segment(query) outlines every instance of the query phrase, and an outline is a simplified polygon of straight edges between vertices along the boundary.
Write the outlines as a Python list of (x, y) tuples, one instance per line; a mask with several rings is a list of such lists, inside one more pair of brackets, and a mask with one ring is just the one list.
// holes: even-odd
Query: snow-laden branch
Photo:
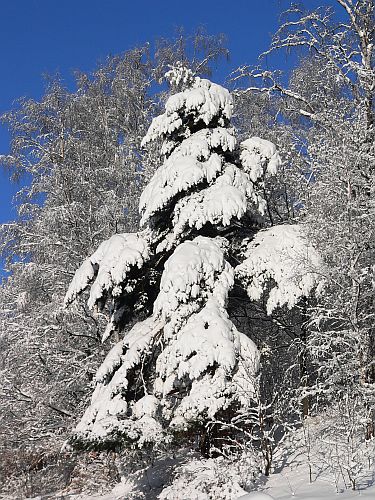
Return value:
[(130, 291), (126, 284), (127, 275), (133, 267), (141, 268), (148, 259), (150, 254), (149, 241), (146, 231), (139, 233), (131, 233), (117, 234), (102, 243), (94, 253), (94, 254), (87, 258), (76, 272), (70, 285), (65, 297), (65, 304), (68, 305), (92, 282), (88, 304), (90, 308), (94, 307), (97, 303), (104, 296), (110, 292), (113, 296), (117, 296), (123, 292)]
[(315, 117), (315, 110), (311, 103), (306, 98), (300, 94), (285, 87), (277, 81), (276, 76), (272, 71), (260, 71), (257, 69), (254, 70), (247, 66), (241, 66), (236, 72), (236, 76), (232, 77), (232, 82), (234, 82), (244, 78), (248, 78), (255, 81), (260, 79), (264, 82), (269, 82), (269, 84), (262, 86), (255, 86), (257, 85), (248, 86), (243, 89), (236, 90), (232, 93), (239, 96), (251, 92), (267, 93), (269, 94), (274, 93), (279, 94), (292, 99), (297, 102), (303, 105), (305, 109), (299, 109), (300, 114), (311, 118)]
[(323, 281), (318, 273), (322, 265), (321, 258), (315, 249), (309, 244), (301, 226), (295, 225), (279, 225), (259, 232), (247, 246), (244, 252), (245, 260), (235, 270), (237, 279), (245, 285), (250, 299), (256, 301), (260, 299), (265, 292), (269, 290), (267, 301), (267, 313), (270, 314), (278, 307), (286, 306), (291, 309), (303, 298), (308, 297), (314, 290), (319, 293), (323, 285)]

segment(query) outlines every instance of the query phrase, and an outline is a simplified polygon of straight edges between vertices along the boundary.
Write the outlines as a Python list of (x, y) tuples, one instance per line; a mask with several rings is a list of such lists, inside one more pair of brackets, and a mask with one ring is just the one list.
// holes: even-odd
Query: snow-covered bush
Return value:
[(177, 468), (174, 473), (174, 477), (172, 482), (169, 486), (165, 487), (158, 498), (161, 500), (173, 500), (181, 497), (182, 491), (185, 499), (194, 500), (235, 500), (243, 495), (252, 488), (259, 474), (259, 466), (253, 454), (243, 454), (240, 459), (234, 460), (229, 460), (223, 457), (219, 457), (214, 459), (195, 459), (190, 461), (186, 464)]

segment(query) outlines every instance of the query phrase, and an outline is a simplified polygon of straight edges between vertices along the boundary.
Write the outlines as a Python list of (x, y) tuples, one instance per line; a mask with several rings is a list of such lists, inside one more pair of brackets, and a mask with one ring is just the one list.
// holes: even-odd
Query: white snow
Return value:
[(270, 493), (274, 499), (279, 500), (344, 500), (363, 499), (374, 500), (375, 496), (375, 485), (355, 491), (350, 490), (350, 489), (337, 493), (332, 478), (332, 482), (325, 479), (315, 479), (311, 484), (309, 481), (309, 471), (307, 465), (300, 465), (297, 469), (291, 470), (287, 468), (279, 473), (271, 475), (266, 484), (266, 491)]
[[(71, 490), (54, 493), (50, 498), (61, 498), (67, 496), (73, 500), (113, 500), (151, 498), (158, 498), (162, 500), (274, 500), (352, 500), (357, 499), (370, 500), (375, 498), (375, 472), (372, 464), (364, 463), (366, 470), (355, 491), (350, 490), (350, 482), (344, 479), (345, 467), (348, 457), (345, 453), (329, 450), (329, 443), (320, 437), (320, 429), (327, 419), (323, 416), (309, 418), (306, 422), (308, 429), (296, 429), (288, 434), (283, 442), (274, 451), (274, 472), (268, 477), (259, 474), (259, 457), (251, 448), (242, 454), (240, 460), (227, 460), (222, 456), (206, 459), (186, 449), (175, 450), (173, 456), (161, 455), (147, 467), (130, 474), (123, 474), (120, 482), (108, 494), (74, 494)], [(153, 399), (148, 397), (142, 406), (153, 408)], [(87, 478), (87, 486), (93, 486), (89, 483), (96, 478)], [(33, 500), (41, 500), (40, 496)]]
[[(162, 440), (161, 416), (164, 427), (168, 421), (171, 428), (180, 430), (215, 417), (218, 412), (231, 406), (244, 408), (248, 406), (254, 393), (254, 380), (259, 366), (259, 354), (255, 344), (235, 327), (226, 310), (228, 294), (234, 283), (234, 270), (225, 257), (228, 241), (223, 238), (200, 237), (180, 243), (193, 228), (199, 231), (206, 223), (227, 227), (234, 218), (240, 219), (250, 207), (264, 213), (266, 203), (262, 196), (265, 175), (274, 174), (281, 161), (273, 143), (254, 137), (242, 143), (241, 162), (228, 163), (228, 152), (237, 153), (234, 130), (228, 127), (232, 112), (232, 99), (230, 93), (222, 87), (179, 70), (168, 77), (191, 84), (189, 88), (170, 97), (165, 105), (165, 113), (153, 120), (143, 144), (156, 139), (165, 140), (161, 152), (167, 156), (142, 193), (140, 204), (145, 231), (134, 234), (119, 234), (102, 243), (96, 252), (83, 263), (76, 273), (66, 296), (67, 305), (92, 282), (88, 304), (91, 308), (108, 297), (113, 299), (133, 290), (132, 270), (140, 269), (151, 258), (153, 234), (149, 226), (150, 218), (170, 206), (172, 228), (160, 233), (156, 253), (175, 249), (165, 265), (152, 316), (133, 327), (109, 353), (96, 375), (96, 385), (90, 406), (76, 429), (76, 437), (96, 441), (121, 433), (139, 442)], [(249, 279), (250, 260), (255, 251), (246, 256), (243, 271)], [(107, 337), (115, 325), (112, 316), (103, 338)], [(130, 386), (131, 382), (137, 385), (137, 393)], [(149, 359), (152, 366), (143, 371)]]
[[(337, 493), (334, 486), (330, 480), (317, 478), (310, 484), (309, 479), (309, 471), (306, 463), (302, 463), (297, 466), (286, 465), (280, 472), (273, 474), (262, 482), (261, 490), (246, 493), (239, 484), (247, 470), (236, 471), (229, 468), (223, 469), (217, 459), (192, 459), (186, 464), (182, 466), (180, 475), (170, 485), (170, 472), (177, 464), (170, 460), (168, 470), (159, 469), (156, 462), (146, 473), (143, 481), (133, 477), (123, 477), (120, 482), (107, 494), (69, 494), (69, 500), (118, 500), (144, 498), (144, 489), (149, 490), (151, 485), (157, 490), (163, 482), (165, 486), (159, 496), (155, 492), (155, 498), (162, 500), (290, 500), (375, 500), (375, 483), (356, 491), (347, 490)], [(49, 498), (65, 498), (66, 492), (58, 492)], [(34, 497), (28, 500), (41, 500), (41, 497)], [(247, 472), (250, 476), (252, 472), (250, 468)]]
[(83, 262), (76, 272), (65, 296), (65, 304), (68, 305), (92, 282), (88, 304), (91, 309), (102, 297), (104, 293), (110, 291), (115, 296), (123, 293), (126, 283), (126, 278), (128, 273), (132, 267), (136, 267), (141, 268), (149, 257), (149, 243), (147, 230), (140, 233), (130, 233), (116, 234), (109, 239), (104, 241), (92, 255)]
[(187, 196), (177, 203), (174, 210), (173, 225), (174, 234), (177, 236), (183, 233), (184, 229), (187, 227), (200, 229), (208, 222), (225, 226), (229, 225), (233, 217), (239, 218), (243, 216), (247, 208), (246, 189), (249, 185), (248, 180), (245, 174), (235, 167), (231, 168), (236, 171), (242, 178), (244, 183), (238, 187), (231, 184), (234, 180), (234, 176), (230, 174), (228, 166), (221, 177), (219, 177), (214, 184), (205, 189)]
[[(219, 457), (212, 459), (204, 459), (197, 457), (189, 457), (190, 459), (181, 465), (175, 466), (173, 481), (169, 480), (167, 484), (158, 497), (161, 500), (235, 500), (245, 493), (242, 485), (249, 483), (252, 484), (251, 476), (253, 471), (251, 470), (255, 465), (253, 459), (246, 463), (247, 467), (243, 467), (239, 464), (234, 464)], [(242, 475), (247, 468), (249, 480)]]
[(187, 195), (177, 202), (173, 211), (173, 232), (169, 236), (160, 246), (156, 251), (163, 251), (171, 248), (189, 228), (201, 229), (207, 223), (216, 224), (224, 226), (228, 226), (234, 218), (240, 219), (246, 212), (251, 201), (262, 215), (265, 209), (265, 202), (252, 182), (247, 174), (234, 165), (230, 164), (226, 164), (222, 173), (208, 187)]
[[(140, 208), (142, 215), (141, 224), (146, 224), (151, 217), (174, 200), (179, 193), (187, 193), (173, 207), (173, 230), (157, 248), (158, 253), (170, 249), (191, 228), (201, 229), (206, 223), (228, 226), (234, 218), (242, 218), (251, 202), (263, 216), (266, 206), (262, 193), (265, 176), (275, 174), (282, 161), (273, 142), (256, 137), (252, 137), (241, 143), (241, 155), (242, 169), (237, 166), (227, 163), (221, 152), (233, 151), (236, 144), (233, 129), (218, 127), (211, 129), (203, 129), (192, 134), (188, 128), (179, 134), (179, 143), (175, 138), (169, 139), (165, 135), (170, 135), (171, 131), (182, 126), (177, 117), (181, 114), (185, 116), (194, 110), (194, 120), (201, 120), (208, 124), (215, 117), (231, 117), (232, 100), (226, 89), (202, 79), (196, 78), (189, 89), (171, 96), (167, 101), (164, 114), (154, 119), (142, 144), (161, 137), (165, 139), (162, 149), (162, 154), (170, 155), (158, 169), (141, 195)], [(201, 189), (194, 191), (193, 187), (201, 185)]]
[[(258, 351), (254, 343), (235, 328), (225, 309), (228, 294), (233, 284), (233, 269), (224, 258), (227, 241), (223, 238), (198, 237), (179, 245), (166, 263), (161, 282), (160, 291), (154, 306), (154, 315), (143, 322), (137, 324), (125, 335), (124, 339), (112, 348), (96, 375), (96, 385), (91, 404), (76, 429), (77, 436), (81, 435), (94, 439), (102, 439), (114, 432), (119, 431), (128, 435), (140, 437), (140, 442), (160, 438), (161, 428), (155, 418), (158, 407), (166, 419), (171, 418), (171, 428), (184, 428), (191, 423), (204, 418), (213, 418), (218, 411), (227, 407), (236, 400), (244, 404), (250, 401), (253, 390), (253, 378), (258, 368)], [(157, 358), (153, 393), (148, 393), (145, 386), (144, 397), (136, 401), (127, 403), (125, 398), (130, 370), (138, 366), (152, 350), (157, 338), (162, 351)], [(185, 387), (177, 405), (173, 395), (176, 387)]]
[[(241, 337), (225, 311), (214, 298), (210, 298), (204, 308), (198, 313), (191, 316), (186, 324), (179, 332), (176, 339), (169, 344), (158, 358), (157, 371), (161, 379), (157, 387), (166, 397), (187, 375), (192, 382), (190, 393), (183, 397), (175, 413), (176, 419), (172, 420), (172, 427), (187, 421), (193, 421), (206, 414), (212, 419), (220, 409), (227, 407), (235, 399), (239, 400), (242, 394), (243, 386), (232, 379), (241, 351), (241, 341), (246, 339), (247, 347), (252, 346), (252, 355), (246, 361), (247, 367), (254, 375), (258, 367), (258, 352), (256, 346), (246, 337)], [(207, 368), (217, 366), (213, 374), (206, 372)], [(250, 398), (252, 391), (246, 395)]]
[(240, 497), (238, 497), (238, 500), (273, 500), (273, 497), (265, 493), (259, 492), (250, 492), (252, 493), (248, 493)]
[(219, 148), (224, 151), (232, 151), (237, 143), (232, 130), (218, 127), (213, 129), (204, 129), (197, 132), (186, 139), (178, 146), (158, 169), (142, 193), (140, 200), (140, 210), (143, 214), (141, 224), (145, 224), (151, 216), (170, 202), (178, 193), (189, 190), (193, 187), (203, 182), (209, 183), (213, 181), (222, 170), (224, 161), (223, 156), (211, 150)]
[(244, 167), (244, 171), (232, 164), (224, 164), (224, 158), (210, 149), (220, 144), (223, 150), (232, 150), (235, 145), (235, 139), (226, 129), (216, 128), (211, 131), (203, 130), (184, 140), (157, 171), (141, 195), (140, 209), (143, 213), (141, 224), (145, 224), (151, 216), (166, 205), (180, 192), (188, 192), (193, 187), (205, 181), (208, 185), (199, 191), (188, 194), (176, 204), (173, 213), (173, 236), (165, 247), (161, 247), (159, 251), (170, 248), (187, 227), (200, 229), (206, 223), (229, 225), (233, 217), (240, 219), (247, 210), (249, 202), (253, 203), (260, 213), (264, 214), (266, 203), (261, 194), (262, 182), (259, 189), (256, 183), (264, 178), (265, 172), (274, 173), (281, 160), (273, 143), (254, 137), (242, 143), (243, 150), (241, 157)]
[[(164, 325), (152, 317), (144, 321), (136, 324), (120, 342), (113, 347), (99, 369), (96, 376), (96, 385), (90, 405), (76, 428), (75, 432), (77, 437), (85, 437), (90, 440), (99, 440), (108, 437), (111, 433), (119, 431), (127, 435), (132, 439), (141, 436), (144, 441), (153, 437), (158, 437), (161, 432), (161, 427), (154, 418), (157, 404), (153, 396), (147, 394), (145, 388), (145, 397), (138, 401), (134, 407), (130, 407), (122, 395), (122, 391), (126, 389), (128, 384), (127, 376), (130, 370), (138, 366), (143, 358), (147, 353), (149, 347)], [(128, 415), (130, 409), (134, 417), (125, 419), (123, 417)]]
[(133, 407), (133, 414), (135, 418), (139, 419), (145, 416), (148, 416), (154, 418), (158, 409), (159, 401), (152, 395), (147, 394), (135, 403)]
[(214, 238), (198, 237), (191, 241), (187, 241), (178, 246), (172, 255), (165, 264), (160, 286), (160, 291), (154, 305), (154, 313), (169, 321), (164, 331), (166, 336), (170, 335), (180, 328), (187, 318), (202, 307), (202, 300), (206, 300), (210, 294), (216, 297), (219, 303), (224, 306), (229, 289), (233, 286), (233, 268), (225, 261), (223, 250), (227, 243), (224, 238)]
[(300, 225), (279, 225), (260, 231), (248, 245), (244, 253), (246, 259), (235, 270), (237, 277), (247, 285), (247, 292), (250, 298), (255, 301), (260, 299), (267, 287), (271, 287), (267, 301), (267, 313), (271, 314), (275, 308), (285, 305), (290, 308), (296, 305), (301, 298), (309, 296), (315, 288), (318, 294), (322, 286), (322, 281), (317, 271), (321, 268), (322, 262), (317, 252), (309, 243)]
[(358, 487), (354, 491), (350, 489), (350, 482), (344, 478), (346, 473), (345, 466), (348, 460), (347, 454), (341, 450), (330, 449), (330, 442), (323, 438), (319, 431), (321, 423), (328, 419), (323, 418), (309, 418), (308, 429), (306, 438), (302, 429), (292, 432), (281, 447), (276, 450), (274, 458), (275, 464), (281, 464), (262, 486), (261, 490), (278, 500), (351, 500), (356, 498), (375, 499), (375, 471), (372, 464), (370, 469), (368, 464), (364, 464), (367, 472), (358, 483)]
[(191, 114), (195, 117), (195, 121), (203, 120), (208, 125), (213, 118), (221, 115), (229, 119), (231, 118), (233, 105), (232, 98), (228, 90), (207, 80), (196, 77), (191, 87), (185, 91), (172, 95), (167, 101), (165, 107), (165, 113), (153, 119), (150, 127), (142, 142), (143, 147), (149, 142), (155, 140), (160, 137), (164, 138), (167, 134), (171, 134), (182, 126), (182, 121), (179, 115), (184, 115)]
[[(188, 422), (199, 419), (205, 415), (213, 418), (219, 410), (228, 406), (235, 400), (244, 401), (244, 386), (248, 402), (253, 392), (253, 380), (250, 375), (254, 376), (258, 368), (258, 350), (253, 342), (237, 330), (229, 318), (225, 308), (228, 293), (233, 285), (233, 269), (224, 258), (225, 240), (221, 238), (198, 237), (192, 241), (185, 242), (178, 247), (166, 263), (161, 282), (161, 289), (155, 304), (154, 314), (159, 315), (166, 323), (164, 330), (164, 338), (168, 338), (169, 342), (159, 356), (156, 365), (157, 378), (155, 382), (155, 393), (167, 400), (165, 404), (168, 412), (168, 398), (175, 388), (185, 384), (186, 376), (191, 383), (190, 391), (181, 399), (172, 419), (171, 426), (175, 428), (185, 428)], [(210, 367), (216, 367), (213, 373), (206, 371)], [(243, 371), (242, 364), (247, 365)]]
[(177, 61), (175, 65), (171, 66), (171, 69), (166, 72), (164, 76), (166, 80), (170, 82), (173, 86), (178, 86), (182, 83), (186, 85), (191, 84), (194, 80), (194, 75), (191, 69), (185, 66), (183, 62)]
[(271, 175), (275, 175), (282, 162), (275, 145), (271, 142), (254, 136), (246, 140), (241, 143), (241, 158), (242, 164), (246, 172), (248, 172), (252, 181), (255, 182), (263, 178), (266, 174)]
[(70, 284), (64, 300), (65, 305), (68, 305), (75, 300), (80, 293), (84, 290), (93, 279), (95, 275), (95, 269), (91, 258), (87, 258), (76, 271), (74, 276)]

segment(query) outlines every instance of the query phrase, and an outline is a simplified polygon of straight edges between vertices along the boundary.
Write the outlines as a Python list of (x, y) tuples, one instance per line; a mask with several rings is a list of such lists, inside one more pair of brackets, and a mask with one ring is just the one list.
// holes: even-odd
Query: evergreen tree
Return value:
[[(186, 87), (166, 100), (165, 113), (154, 119), (142, 144), (161, 139), (161, 155), (165, 158), (144, 190), (140, 202), (144, 231), (116, 235), (103, 243), (78, 269), (66, 296), (67, 305), (91, 283), (89, 303), (91, 307), (110, 301), (111, 317), (104, 338), (114, 330), (123, 330), (126, 324), (134, 319), (136, 323), (110, 352), (95, 377), (96, 385), (91, 403), (70, 441), (77, 446), (112, 446), (123, 440), (139, 444), (157, 443), (176, 435), (203, 434), (207, 423), (215, 419), (227, 420), (250, 406), (260, 356), (255, 344), (235, 327), (228, 314), (227, 307), (235, 277), (235, 265), (241, 257), (239, 246), (247, 245), (259, 228), (260, 216), (265, 212), (266, 202), (262, 195), (265, 178), (276, 173), (281, 161), (274, 144), (255, 136), (237, 146), (234, 130), (231, 126), (232, 98), (227, 89), (196, 76), (180, 65), (166, 74), (174, 88)], [(310, 292), (315, 283), (302, 283), (302, 275), (295, 272), (293, 278), (300, 285), (292, 290), (297, 299), (291, 303), (279, 296), (286, 291), (282, 288), (274, 305), (287, 303), (291, 307), (301, 297)], [(262, 282), (253, 272), (252, 276), (260, 289), (273, 276), (267, 272)], [(201, 450), (207, 454), (211, 445), (209, 436), (205, 435), (201, 443)], [(288, 246), (289, 234), (280, 227), (278, 237)], [(302, 239), (294, 232), (291, 244), (303, 249)], [(276, 245), (273, 257), (283, 253)]]

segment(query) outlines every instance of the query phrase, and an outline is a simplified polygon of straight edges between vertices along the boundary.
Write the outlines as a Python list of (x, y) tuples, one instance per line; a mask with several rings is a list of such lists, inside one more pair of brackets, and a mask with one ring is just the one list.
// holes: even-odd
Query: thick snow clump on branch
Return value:
[(241, 143), (242, 152), (241, 157), (242, 164), (246, 172), (248, 172), (251, 180), (255, 182), (264, 177), (264, 175), (275, 175), (278, 169), (281, 165), (281, 159), (277, 151), (276, 147), (272, 142), (256, 137), (251, 137)]
[(113, 296), (120, 294), (126, 285), (126, 279), (129, 272), (133, 267), (141, 268), (145, 262), (149, 257), (149, 243), (146, 231), (139, 233), (132, 233), (116, 234), (109, 239), (102, 242), (94, 254), (87, 258), (76, 272), (70, 285), (65, 297), (65, 304), (68, 305), (94, 280), (91, 286), (90, 296), (88, 302), (90, 309), (102, 298), (104, 293), (111, 292)]
[(155, 341), (163, 326), (161, 322), (149, 318), (143, 322), (137, 323), (128, 333), (123, 340), (116, 344), (108, 354), (96, 375), (96, 385), (90, 405), (76, 428), (74, 439), (76, 441), (99, 442), (103, 440), (110, 440), (115, 441), (120, 435), (130, 441), (138, 441), (140, 446), (147, 441), (160, 441), (162, 437), (162, 427), (155, 419), (158, 402), (153, 396), (145, 394), (137, 402), (128, 403), (122, 393), (128, 389), (128, 379), (139, 370), (143, 358), (149, 351), (151, 344)]
[(221, 149), (225, 151), (232, 151), (237, 143), (232, 131), (222, 128), (200, 130), (182, 142), (171, 154), (165, 162), (157, 171), (141, 195), (140, 208), (143, 212), (142, 224), (146, 223), (150, 217), (170, 202), (178, 193), (186, 191), (202, 182), (209, 183), (223, 170), (223, 159), (214, 149)]
[(242, 264), (236, 267), (236, 275), (240, 281), (244, 282), (247, 287), (247, 292), (251, 300), (258, 301), (269, 286), (270, 288), (267, 303), (267, 313), (271, 314), (275, 308), (285, 306), (292, 308), (303, 298), (309, 296), (315, 288), (318, 294), (322, 285), (322, 281), (317, 273), (322, 264), (320, 256), (314, 248), (309, 244), (301, 226), (297, 225), (279, 225), (260, 231), (247, 245), (244, 253), (245, 259)]

